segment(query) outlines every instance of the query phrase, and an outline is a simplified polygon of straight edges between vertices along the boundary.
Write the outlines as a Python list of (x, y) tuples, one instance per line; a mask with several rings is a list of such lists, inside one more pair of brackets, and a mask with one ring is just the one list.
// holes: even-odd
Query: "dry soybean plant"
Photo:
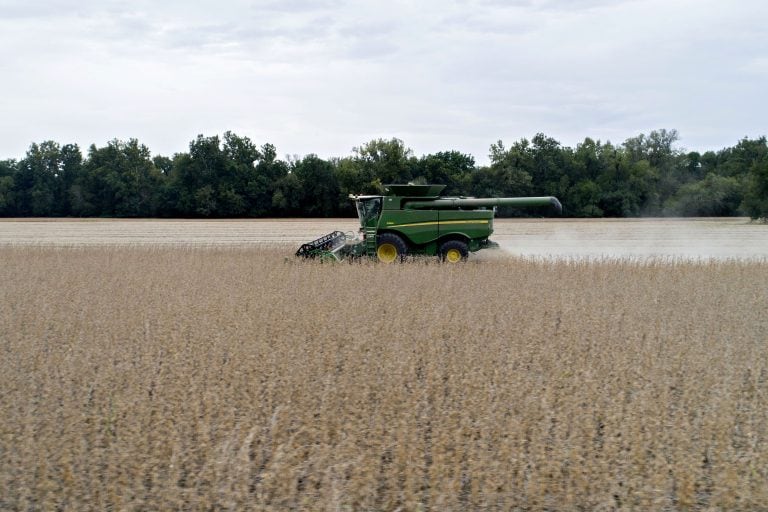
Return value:
[(26, 248), (0, 248), (0, 510), (768, 510), (768, 266), (765, 262), (601, 261), (552, 261), (497, 258), (454, 266), (419, 261), (398, 265), (285, 261), (286, 249), (146, 248)]

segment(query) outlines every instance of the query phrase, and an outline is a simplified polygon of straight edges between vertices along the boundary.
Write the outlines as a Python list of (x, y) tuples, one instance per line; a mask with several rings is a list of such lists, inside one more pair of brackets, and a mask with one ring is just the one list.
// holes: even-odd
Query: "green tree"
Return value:
[(606, 166), (610, 165), (611, 159), (616, 153), (615, 148), (609, 143), (605, 144), (586, 137), (569, 156), (568, 171), (561, 179), (557, 192), (563, 202), (565, 215), (579, 217), (601, 217), (604, 213), (599, 205), (603, 192), (598, 182), (599, 178), (607, 173)]
[(681, 161), (681, 163), (689, 179), (696, 180), (702, 179), (707, 175), (707, 171), (703, 164), (703, 158), (700, 153), (694, 151), (687, 153)]
[(42, 217), (54, 215), (55, 209), (54, 200), (55, 178), (58, 173), (60, 165), (60, 145), (53, 141), (46, 141), (39, 144), (33, 143), (20, 163), (17, 183), (17, 193), (20, 215)]
[(76, 214), (75, 208), (77, 197), (77, 187), (83, 173), (83, 159), (82, 154), (79, 148), (76, 144), (67, 144), (61, 147), (60, 157), (61, 159), (60, 171), (56, 177), (55, 198), (57, 205), (57, 211), (63, 215), (72, 215)]
[(734, 216), (740, 214), (739, 207), (743, 197), (742, 182), (734, 177), (720, 176), (711, 172), (702, 180), (683, 184), (672, 197), (668, 199), (665, 205), (664, 213), (668, 215), (681, 216)]
[(587, 137), (582, 143), (578, 144), (573, 154), (570, 175), (575, 183), (584, 180), (589, 180), (594, 181), (603, 172), (605, 161), (603, 158), (603, 152), (614, 150), (610, 143), (605, 147), (601, 142)]
[(334, 169), (334, 173), (339, 189), (339, 194), (337, 198), (337, 211), (343, 215), (355, 215), (355, 208), (348, 196), (366, 193), (381, 193), (381, 187), (380, 182), (374, 182), (373, 177), (361, 164), (358, 160), (352, 157), (345, 157), (343, 158), (335, 158), (330, 161)]
[(362, 170), (362, 174), (370, 177), (370, 182), (373, 183), (375, 179), (384, 184), (407, 183), (412, 179), (412, 167), (411, 163), (412, 151), (404, 145), (403, 141), (395, 137), (389, 140), (379, 139), (373, 140), (358, 147), (353, 148), (354, 158)]
[[(507, 149), (501, 140), (491, 145), (489, 154), (491, 165), (477, 168), (471, 175), (470, 188), (470, 195), (478, 197), (511, 197), (528, 195), (532, 187), (532, 178), (528, 171), (533, 167), (529, 143), (526, 139), (522, 139)], [(519, 215), (528, 213), (506, 207), (499, 207), (498, 212), (499, 216)]]
[(273, 213), (273, 199), (278, 181), (287, 174), (288, 167), (286, 163), (277, 159), (275, 147), (265, 143), (260, 149), (247, 137), (239, 136), (231, 132), (226, 132), (223, 137), (223, 144), (218, 136), (207, 137), (200, 135), (190, 143), (190, 152), (174, 157), (169, 189), (166, 194), (175, 200), (175, 211), (177, 215), (214, 217), (219, 216), (265, 216)]
[[(186, 216), (202, 216), (207, 217), (243, 213), (245, 209), (244, 201), (235, 190), (237, 167), (237, 142), (228, 150), (223, 150), (219, 136), (199, 136), (189, 144), (189, 152), (174, 160), (171, 180), (178, 199), (176, 208), (179, 213)], [(249, 165), (254, 165), (252, 160)]]
[(296, 178), (299, 192), (299, 200), (301, 214), (312, 217), (328, 217), (336, 214), (337, 201), (340, 189), (333, 166), (331, 163), (311, 154), (294, 163), (290, 175)]
[(199, 135), (189, 145), (189, 152), (180, 155), (174, 159), (171, 180), (172, 195), (176, 197), (175, 212), (183, 216), (211, 216), (217, 214), (216, 194), (215, 187), (218, 175), (224, 173), (225, 163), (225, 158), (220, 146), (220, 140), (218, 136), (207, 137)]
[(768, 220), (768, 148), (765, 137), (760, 137), (754, 145), (755, 150), (752, 161), (749, 164), (749, 173), (746, 183), (746, 190), (742, 206), (743, 208), (752, 219), (759, 219)]
[(217, 176), (216, 182), (218, 210), (218, 215), (230, 217), (235, 216), (243, 216), (251, 212), (255, 199), (248, 196), (248, 184), (258, 177), (257, 164), (263, 157), (264, 152), (259, 150), (255, 144), (247, 137), (239, 136), (230, 131), (224, 133), (222, 152), (225, 159), (223, 167)]
[(289, 173), (277, 182), (272, 198), (272, 206), (275, 215), (282, 216), (299, 216), (303, 215), (302, 207), (304, 190), (298, 177), (294, 173)]
[(165, 176), (169, 176), (171, 174), (173, 167), (173, 159), (165, 156), (156, 155), (152, 160), (154, 166), (159, 172)]
[(92, 144), (89, 149), (88, 158), (84, 165), (85, 175), (82, 181), (82, 206), (87, 210), (82, 213), (123, 217), (150, 217), (156, 215), (163, 176), (154, 166), (149, 149), (135, 138), (124, 141), (113, 139), (106, 146), (99, 148)]
[(413, 163), (413, 177), (423, 178), (426, 184), (446, 184), (445, 195), (467, 195), (470, 188), (473, 173), (475, 169), (475, 161), (472, 156), (456, 151), (446, 151), (424, 156)]
[(633, 204), (631, 210), (637, 210), (637, 214), (657, 215), (662, 213), (662, 205), (681, 185), (690, 179), (685, 171), (684, 158), (683, 152), (673, 146), (679, 138), (677, 130), (660, 129), (651, 131), (647, 137), (643, 134), (628, 139), (624, 142), (623, 147), (630, 164), (631, 172), (635, 182), (632, 187), (626, 187), (619, 192)]
[(584, 179), (575, 183), (568, 191), (568, 195), (564, 197), (564, 210), (569, 216), (580, 217), (602, 217), (604, 213), (600, 206), (603, 195), (601, 188), (596, 182), (588, 179)]
[(82, 157), (77, 145), (69, 144), (62, 147), (54, 141), (45, 141), (39, 144), (32, 143), (24, 158), (19, 163), (14, 182), (14, 191), (18, 215), (55, 216), (68, 215), (72, 213), (69, 197), (69, 190), (80, 172)]
[(262, 145), (260, 151), (261, 157), (255, 168), (255, 176), (248, 182), (248, 192), (253, 204), (250, 214), (254, 216), (264, 216), (273, 214), (273, 205), (275, 201), (275, 194), (277, 190), (277, 185), (283, 177), (287, 175), (289, 171), (289, 166), (287, 162), (278, 159), (276, 148), (271, 144), (267, 143)]
[(701, 177), (705, 176), (708, 172), (717, 172), (718, 160), (718, 154), (713, 151), (707, 151), (701, 154), (700, 160), (699, 158), (700, 168), (697, 173)]
[(12, 216), (16, 214), (14, 192), (14, 177), (17, 171), (17, 163), (13, 160), (0, 160), (0, 216)]
[(529, 140), (521, 139), (507, 149), (501, 140), (491, 145), (489, 157), (491, 164), (489, 168), (480, 173), (481, 168), (476, 171), (472, 181), (472, 194), (481, 197), (500, 197), (529, 195), (533, 185), (531, 174), (533, 170), (533, 160)]
[(657, 179), (657, 175), (647, 160), (632, 162), (625, 158), (619, 158), (613, 167), (608, 168), (598, 181), (601, 191), (599, 206), (607, 217), (637, 217), (644, 213), (644, 205), (647, 205), (654, 192), (654, 183)]
[(532, 188), (531, 192), (535, 195), (555, 195), (565, 196), (572, 179), (569, 175), (571, 169), (573, 156), (570, 148), (562, 147), (558, 141), (539, 132), (532, 138), (530, 152), (532, 161), (530, 173), (532, 178)]
[(738, 142), (735, 146), (723, 149), (717, 153), (715, 172), (720, 175), (734, 177), (745, 177), (751, 174), (754, 163), (762, 161), (768, 158), (768, 147), (766, 144), (766, 137), (762, 137), (755, 139), (750, 139), (745, 137)]

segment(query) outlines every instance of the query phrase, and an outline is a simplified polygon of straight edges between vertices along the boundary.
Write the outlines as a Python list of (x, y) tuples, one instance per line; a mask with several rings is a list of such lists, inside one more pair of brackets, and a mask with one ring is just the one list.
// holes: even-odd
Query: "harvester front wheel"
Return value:
[(385, 263), (392, 263), (399, 259), (402, 261), (407, 253), (407, 246), (403, 240), (397, 235), (390, 233), (384, 233), (379, 236), (376, 253), (378, 261)]
[(456, 263), (466, 261), (469, 252), (467, 244), (459, 240), (450, 240), (440, 245), (439, 256), (441, 261), (448, 263)]

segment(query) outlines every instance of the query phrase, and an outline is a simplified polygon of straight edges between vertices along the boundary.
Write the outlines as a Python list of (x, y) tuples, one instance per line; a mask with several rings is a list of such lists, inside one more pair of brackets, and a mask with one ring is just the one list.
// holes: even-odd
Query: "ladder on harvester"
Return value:
[(334, 231), (317, 239), (302, 245), (296, 253), (296, 256), (301, 256), (307, 258), (313, 258), (320, 257), (321, 259), (328, 258), (332, 258), (336, 260), (341, 259), (337, 253), (346, 245), (346, 236), (344, 232), (340, 231)]
[(375, 256), (376, 252), (377, 244), (377, 227), (365, 227), (365, 251), (368, 256)]

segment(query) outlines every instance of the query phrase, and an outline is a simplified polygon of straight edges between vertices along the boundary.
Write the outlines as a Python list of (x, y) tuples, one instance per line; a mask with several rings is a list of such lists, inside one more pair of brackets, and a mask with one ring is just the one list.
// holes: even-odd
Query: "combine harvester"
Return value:
[(355, 202), (360, 222), (360, 237), (335, 231), (301, 246), (295, 256), (333, 260), (368, 256), (385, 263), (402, 260), (408, 255), (438, 256), (442, 262), (455, 263), (466, 260), (470, 252), (499, 246), (488, 238), (493, 231), (493, 219), (497, 206), (523, 207), (552, 206), (562, 213), (562, 206), (556, 197), (487, 198), (439, 197), (445, 185), (409, 185), (385, 185), (386, 195), (350, 195), (350, 199)]

